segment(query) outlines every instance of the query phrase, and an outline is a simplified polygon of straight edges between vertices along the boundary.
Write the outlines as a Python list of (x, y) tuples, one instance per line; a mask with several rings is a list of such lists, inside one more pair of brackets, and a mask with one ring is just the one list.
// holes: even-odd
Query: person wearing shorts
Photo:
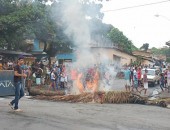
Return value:
[(138, 91), (140, 93), (138, 89), (138, 78), (137, 71), (137, 67), (135, 67), (135, 70), (133, 72), (133, 84), (132, 91), (135, 91), (133, 90), (135, 87), (137, 93)]
[(145, 96), (148, 89), (148, 85), (147, 72), (148, 72), (145, 68), (145, 72), (143, 76), (143, 81), (144, 89), (143, 88), (140, 92), (142, 92), (144, 90), (145, 92), (144, 91)]
[(141, 71), (141, 67), (139, 67), (137, 71), (138, 81), (138, 86), (141, 87), (141, 74), (142, 76)]
[(125, 87), (126, 91), (130, 91), (130, 85), (131, 87), (130, 80), (130, 75), (131, 73), (129, 69), (128, 68), (127, 66), (124, 71), (124, 75), (125, 83)]

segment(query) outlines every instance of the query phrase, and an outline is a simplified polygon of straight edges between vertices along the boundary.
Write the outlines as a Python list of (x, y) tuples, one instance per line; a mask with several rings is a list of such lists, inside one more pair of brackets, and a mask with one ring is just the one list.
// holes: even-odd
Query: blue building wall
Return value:
[(40, 51), (40, 52), (44, 50), (42, 49), (40, 49), (39, 46), (40, 42), (39, 44), (39, 40), (35, 39), (34, 38), (33, 49), (32, 51), (36, 51), (36, 52)]
[(59, 60), (64, 60), (71, 59), (73, 62), (76, 61), (76, 57), (75, 54), (71, 53), (65, 53), (61, 54), (58, 54), (54, 57)]

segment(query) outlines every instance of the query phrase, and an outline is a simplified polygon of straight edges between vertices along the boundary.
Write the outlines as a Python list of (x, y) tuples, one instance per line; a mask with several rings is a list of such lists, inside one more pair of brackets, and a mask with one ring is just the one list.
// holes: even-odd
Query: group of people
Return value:
[(49, 87), (48, 89), (49, 91), (52, 87), (54, 90), (63, 89), (61, 90), (65, 89), (66, 85), (67, 86), (68, 75), (67, 74), (65, 65), (63, 65), (57, 66), (54, 62), (53, 64), (49, 75), (50, 77), (51, 82)]
[(0, 70), (13, 70), (13, 67), (16, 66), (17, 63), (11, 60), (5, 60), (7, 61), (2, 61), (4, 62), (0, 61)]
[(163, 92), (165, 88), (165, 91), (167, 89), (169, 93), (170, 91), (170, 67), (169, 65), (166, 69), (165, 71), (164, 69), (164, 72), (160, 74), (160, 87)]
[[(144, 89), (144, 94), (146, 94), (148, 89), (148, 71), (147, 69), (149, 68), (143, 68), (139, 66), (140, 67), (130, 67), (126, 66), (124, 72), (124, 78), (126, 82), (125, 83), (125, 87), (126, 91), (134, 91), (135, 88), (137, 93), (138, 92), (141, 93)], [(169, 93), (170, 91), (170, 66), (165, 67), (164, 65), (165, 69), (164, 71), (162, 68), (163, 67), (160, 67), (159, 74), (159, 81), (158, 81), (160, 85), (161, 90), (163, 91), (167, 89)], [(143, 75), (142, 73), (142, 68), (144, 71)]]
[[(105, 68), (107, 67), (99, 66), (94, 66), (82, 68), (71, 67), (67, 69), (65, 65), (61, 65), (59, 66), (54, 63), (50, 66), (45, 66), (42, 62), (38, 62), (31, 64), (33, 65), (24, 64), (24, 57), (19, 57), (17, 63), (17, 64), (12, 63), (8, 64), (8, 66), (12, 66), (14, 73), (15, 98), (15, 99), (10, 102), (9, 104), (11, 108), (17, 111), (19, 111), (18, 103), (20, 98), (24, 97), (24, 82), (27, 82), (27, 86), (28, 90), (33, 85), (31, 85), (34, 81), (34, 79), (36, 84), (40, 87), (47, 82), (48, 78), (50, 81), (50, 85), (48, 89), (49, 91), (52, 87), (55, 90), (60, 88), (61, 89), (65, 89), (66, 86), (68, 81), (71, 81), (73, 89), (75, 88), (81, 93), (87, 90), (92, 90), (90, 91), (94, 92), (98, 91), (99, 87), (100, 87), (102, 82), (105, 80), (105, 85), (110, 85), (109, 80), (111, 80), (112, 76), (106, 72), (109, 71)], [(145, 67), (145, 71), (142, 75), (142, 69), (144, 68), (138, 67), (125, 67), (124, 74), (125, 79), (126, 81), (125, 85), (126, 91), (134, 91), (134, 88), (137, 92), (141, 93), (144, 89), (144, 94), (146, 94), (148, 89), (148, 77), (147, 72), (149, 71)], [(168, 66), (164, 73), (161, 69), (160, 71), (160, 80), (159, 80), (162, 91), (164, 91), (164, 88), (170, 87), (170, 66)], [(77, 90), (72, 90), (75, 91)]]

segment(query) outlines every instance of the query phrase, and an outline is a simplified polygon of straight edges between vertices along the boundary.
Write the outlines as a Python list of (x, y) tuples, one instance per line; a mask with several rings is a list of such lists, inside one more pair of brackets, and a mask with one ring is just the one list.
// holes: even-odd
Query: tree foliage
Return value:
[(20, 49), (18, 48), (22, 46), (22, 42), (25, 38), (25, 34), (26, 35), (33, 24), (34, 23), (39, 19), (43, 17), (42, 9), (32, 4), (29, 4), (29, 3), (17, 0), (11, 0), (5, 1), (7, 0), (1, 0), (1, 4), (0, 21), (0, 39), (2, 39), (3, 43), (0, 44), (2, 45), (6, 45), (6, 48), (9, 50), (15, 50)]
[(123, 33), (124, 32), (122, 32), (118, 29), (114, 27), (113, 27), (109, 33), (108, 32), (108, 36), (114, 44), (118, 46), (118, 48), (119, 48), (128, 53), (132, 53), (132, 51), (137, 49), (133, 44)]
[(170, 48), (167, 47), (163, 48), (158, 48), (152, 47), (154, 48), (151, 48), (152, 53), (156, 55), (161, 55), (159, 54), (166, 55), (170, 54)]
[[(45, 43), (44, 50), (46, 52), (51, 56), (55, 55), (56, 52), (71, 52), (74, 45), (72, 40), (67, 37), (64, 33), (65, 26), (62, 22), (61, 18), (62, 13), (61, 12), (62, 10), (61, 5), (63, 1), (67, 1), (70, 2), (70, 0), (51, 0), (53, 2), (52, 5), (48, 5), (45, 3), (49, 0), (0, 0), (0, 48), (6, 48), (9, 50), (18, 50), (27, 51), (26, 45), (24, 41), (26, 39), (37, 39), (40, 41)], [(83, 13), (84, 11), (84, 16), (87, 16), (91, 18), (88, 22), (91, 29), (91, 36), (93, 40), (101, 42), (108, 44), (113, 43), (117, 44), (118, 47), (127, 52), (131, 53), (136, 48), (132, 43), (122, 32), (115, 28), (111, 25), (109, 25), (102, 23), (103, 13), (99, 12), (103, 4), (94, 2), (96, 0), (81, 0), (82, 8)], [(97, 1), (103, 1), (99, 0)]]

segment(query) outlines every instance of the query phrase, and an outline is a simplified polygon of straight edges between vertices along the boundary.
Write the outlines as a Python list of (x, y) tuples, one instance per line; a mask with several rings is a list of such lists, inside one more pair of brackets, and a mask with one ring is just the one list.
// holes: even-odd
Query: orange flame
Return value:
[(96, 92), (98, 90), (99, 82), (99, 72), (97, 71), (95, 71), (95, 73), (93, 77), (93, 80), (88, 81), (86, 82), (87, 88), (93, 90), (91, 91)]
[(77, 81), (76, 85), (78, 88), (80, 93), (83, 93), (84, 91), (83, 83), (82, 82), (82, 78), (83, 74), (81, 73), (79, 73), (77, 77)]

